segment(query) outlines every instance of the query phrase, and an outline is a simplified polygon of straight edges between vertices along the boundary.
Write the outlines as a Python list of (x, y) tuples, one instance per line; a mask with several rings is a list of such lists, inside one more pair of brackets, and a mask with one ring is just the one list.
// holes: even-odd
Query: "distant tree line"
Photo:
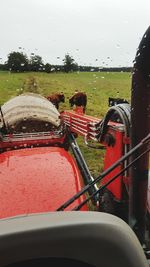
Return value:
[(84, 72), (84, 71), (87, 72), (91, 71), (96, 72), (100, 72), (98, 71), (103, 72), (130, 72), (132, 71), (132, 67), (100, 67), (84, 66), (79, 66), (78, 69), (79, 71)]
[(4, 64), (0, 64), (0, 70), (5, 70), (13, 72), (25, 72), (29, 71), (38, 72), (45, 72), (49, 73), (54, 72), (65, 72), (67, 73), (75, 71), (79, 71), (84, 72), (91, 71), (95, 72), (102, 71), (113, 71), (118, 72), (122, 71), (127, 72), (131, 72), (132, 68), (130, 67), (110, 68), (104, 68), (88, 66), (79, 66), (75, 61), (71, 55), (67, 54), (66, 54), (63, 60), (63, 64), (62, 65), (58, 65), (50, 64), (48, 63), (44, 64), (41, 56), (31, 53), (30, 59), (29, 57), (28, 59), (27, 55), (21, 52), (17, 52), (13, 51), (8, 56), (7, 60)]

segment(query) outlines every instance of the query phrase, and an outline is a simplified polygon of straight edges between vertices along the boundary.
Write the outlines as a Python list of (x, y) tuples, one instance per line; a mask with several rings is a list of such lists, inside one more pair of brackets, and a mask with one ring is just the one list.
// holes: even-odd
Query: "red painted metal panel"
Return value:
[[(105, 170), (118, 160), (120, 158), (123, 156), (123, 132), (112, 130), (110, 130), (109, 133), (110, 133), (114, 136), (116, 141), (114, 146), (107, 146), (106, 151), (104, 163), (104, 170)], [(123, 182), (123, 176), (121, 175), (107, 187), (113, 194), (117, 200), (122, 200), (122, 192), (123, 186), (122, 188)], [(119, 172), (121, 171), (122, 167), (121, 165), (116, 168), (108, 175), (104, 178), (102, 184), (104, 184), (107, 182), (114, 176)]]
[[(63, 203), (81, 189), (80, 173), (76, 166), (74, 161), (67, 151), (62, 148), (56, 147), (42, 147), (40, 148), (34, 148), (9, 151), (0, 154), (0, 163), (1, 167), (0, 172), (0, 218), (8, 217), (17, 215), (33, 213), (53, 211), (55, 210)], [(79, 204), (83, 197), (82, 197), (68, 208), (68, 210)], [(82, 209), (87, 210), (86, 206)]]

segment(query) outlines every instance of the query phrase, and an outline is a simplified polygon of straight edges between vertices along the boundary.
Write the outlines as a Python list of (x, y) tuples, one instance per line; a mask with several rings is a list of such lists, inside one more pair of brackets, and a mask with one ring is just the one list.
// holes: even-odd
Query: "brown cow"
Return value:
[(72, 108), (74, 106), (72, 105), (81, 106), (83, 107), (83, 111), (84, 113), (86, 108), (87, 102), (87, 95), (85, 93), (76, 91), (76, 93), (69, 99), (69, 103)]
[(62, 91), (61, 93), (59, 93), (53, 94), (48, 96), (47, 99), (54, 104), (57, 109), (59, 109), (59, 103), (62, 102), (64, 103), (65, 101), (65, 97)]

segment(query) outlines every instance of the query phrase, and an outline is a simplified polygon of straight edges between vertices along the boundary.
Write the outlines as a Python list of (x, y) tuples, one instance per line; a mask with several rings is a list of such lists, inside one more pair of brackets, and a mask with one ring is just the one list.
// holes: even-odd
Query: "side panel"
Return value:
[[(114, 146), (108, 146), (106, 147), (106, 151), (104, 163), (104, 170), (105, 170), (118, 160), (120, 158), (123, 156), (123, 132), (116, 131), (114, 130), (110, 130), (109, 133), (114, 137), (115, 141), (115, 142)], [(122, 199), (122, 194), (123, 180), (123, 176), (121, 175), (117, 178), (107, 187), (112, 193), (116, 199), (117, 200), (121, 201)], [(121, 171), (122, 167), (121, 165), (116, 168), (108, 175), (102, 180), (102, 184), (104, 184), (106, 183), (114, 176), (119, 172)]]

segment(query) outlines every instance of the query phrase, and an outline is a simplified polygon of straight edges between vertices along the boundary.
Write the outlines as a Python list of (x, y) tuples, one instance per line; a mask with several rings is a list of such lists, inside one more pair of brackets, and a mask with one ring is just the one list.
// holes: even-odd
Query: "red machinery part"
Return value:
[[(104, 143), (106, 150), (104, 162), (104, 170), (105, 170), (118, 160), (120, 158), (124, 155), (124, 144), (130, 141), (125, 139), (124, 130), (123, 124), (112, 122), (110, 120), (108, 129), (106, 134), (113, 138), (114, 142), (109, 144), (109, 142)], [(68, 126), (69, 126), (72, 131), (84, 136), (88, 136), (89, 139), (93, 139), (94, 140), (96, 135), (96, 131), (94, 125), (99, 122), (101, 121), (97, 119), (97, 118), (83, 114), (82, 115), (72, 111), (65, 111), (65, 112), (61, 114), (62, 118), (66, 124)], [(121, 201), (122, 199), (123, 183), (126, 182), (122, 174), (117, 179), (108, 186), (109, 191), (113, 194), (117, 201)], [(104, 184), (110, 180), (116, 174), (121, 171), (122, 167), (121, 165), (118, 167), (108, 175), (104, 178), (102, 184)]]
[[(0, 177), (0, 218), (9, 217), (24, 214), (38, 213), (52, 211), (56, 210), (60, 205), (80, 190), (81, 190), (82, 184), (80, 177), (80, 173), (73, 159), (69, 154), (69, 153), (62, 148), (56, 147), (45, 147), (43, 148), (29, 148), (18, 150), (13, 150), (0, 154), (0, 162), (1, 166)], [(83, 196), (67, 209), (69, 210), (80, 203), (83, 200), (84, 196)], [(84, 206), (82, 210), (87, 210), (87, 206)]]
[[(118, 160), (120, 158), (123, 156), (123, 142), (124, 132), (117, 129), (111, 129), (110, 131), (109, 129), (109, 134), (114, 137), (115, 142), (113, 146), (106, 146), (106, 152), (104, 162), (104, 170), (105, 170)], [(121, 174), (114, 182), (110, 183), (107, 187), (116, 199), (117, 200), (121, 201), (122, 200), (123, 186), (123, 177)], [(108, 175), (102, 180), (102, 184), (106, 184), (111, 178), (121, 171), (122, 167), (121, 165), (116, 168)]]

